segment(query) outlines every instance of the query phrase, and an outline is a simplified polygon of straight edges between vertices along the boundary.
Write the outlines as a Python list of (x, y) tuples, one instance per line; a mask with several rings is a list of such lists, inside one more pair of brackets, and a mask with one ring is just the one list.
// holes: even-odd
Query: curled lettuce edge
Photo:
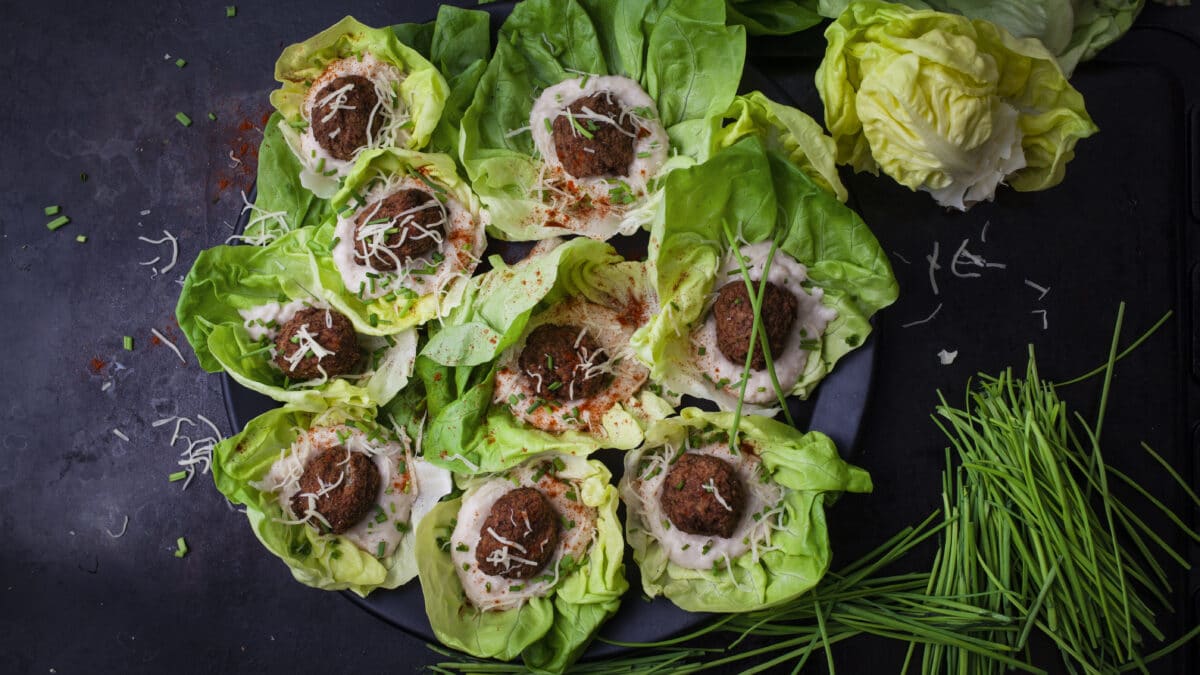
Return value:
[[(854, 1), (826, 30), (827, 50), (815, 77), (824, 108), (825, 121), (837, 145), (838, 163), (851, 165), (857, 172), (885, 173), (911, 190), (929, 190), (941, 204), (964, 210), (975, 202), (991, 200), (1000, 182), (1020, 191), (1045, 190), (1062, 182), (1076, 142), (1098, 131), (1084, 106), (1083, 96), (1069, 84), (1053, 55), (1035, 38), (1020, 39), (988, 21), (872, 0)], [(859, 115), (864, 107), (879, 117), (872, 132)], [(953, 100), (957, 106), (931, 106), (929, 101)], [(887, 126), (899, 126), (904, 133), (888, 134)], [(884, 112), (890, 110), (906, 111), (903, 117)], [(931, 85), (944, 91), (922, 91)]]
[[(649, 533), (641, 515), (627, 508), (626, 534), (641, 574), (643, 589), (650, 597), (662, 595), (687, 612), (739, 612), (772, 607), (789, 602), (817, 584), (827, 570), (831, 557), (824, 508), (842, 492), (867, 493), (873, 488), (868, 472), (842, 461), (831, 439), (816, 431), (805, 432), (764, 417), (743, 417), (738, 428), (742, 439), (752, 442), (772, 481), (784, 488), (783, 528), (772, 532), (769, 551), (762, 552), (756, 561), (751, 551), (733, 559), (731, 569), (688, 569), (669, 561), (667, 550)], [(621, 488), (623, 499), (629, 504), (629, 477), (636, 475), (640, 459), (652, 450), (668, 445), (679, 448), (691, 431), (731, 429), (733, 413), (706, 413), (694, 408), (684, 408), (678, 417), (657, 421), (648, 431), (645, 445), (627, 454)]]
[(214, 449), (212, 471), (216, 487), (230, 502), (243, 506), (252, 530), (261, 543), (287, 566), (296, 580), (310, 587), (327, 590), (348, 590), (363, 598), (375, 590), (396, 588), (415, 578), (418, 566), (415, 528), (401, 540), (395, 551), (382, 560), (340, 537), (320, 534), (311, 526), (277, 522), (287, 517), (274, 494), (261, 492), (251, 484), (263, 478), (271, 467), (292, 444), (298, 432), (315, 426), (330, 426), (351, 421), (363, 426), (372, 411), (331, 408), (318, 415), (291, 407), (284, 407), (269, 411), (250, 421), (240, 433), (224, 440)]
[(527, 667), (536, 672), (561, 672), (584, 651), (600, 625), (617, 611), (621, 597), (628, 587), (623, 566), (624, 543), (616, 511), (619, 499), (609, 471), (599, 461), (560, 455), (566, 467), (557, 475), (579, 481), (581, 502), (597, 510), (597, 531), (585, 565), (559, 579), (551, 595), (531, 599), (517, 608), (501, 611), (478, 611), (465, 602), (460, 580), (449, 554), (438, 543), (449, 542), (455, 519), (466, 495), (470, 494), (473, 487), (487, 481), (491, 476), (479, 476), (465, 481), (465, 496), (439, 503), (422, 521), (416, 529), (416, 556), (427, 615), (436, 636), (443, 644), (478, 657), (511, 660), (521, 655)]
[[(332, 216), (316, 230), (313, 236), (313, 249), (319, 252), (314, 270), (319, 284), (327, 290), (327, 298), (338, 310), (367, 327), (370, 334), (389, 334), (420, 325), (448, 314), (460, 301), (469, 281), (465, 275), (453, 278), (442, 290), (421, 296), (400, 294), (391, 302), (383, 297), (368, 300), (361, 298), (345, 286), (344, 280), (332, 257), (337, 220)], [(379, 173), (402, 174), (411, 170), (423, 176), (423, 181), (443, 189), (471, 215), (475, 224), (479, 250), (467, 250), (472, 256), (481, 256), (486, 245), (483, 234), (488, 217), (468, 183), (459, 176), (455, 162), (448, 154), (428, 153), (393, 148), (364, 151), (359, 156), (340, 189), (331, 197), (330, 204), (333, 213), (352, 207), (352, 201)]]
[[(506, 240), (544, 239), (561, 235), (563, 230), (526, 222), (541, 203), (530, 196), (541, 169), (529, 134), (513, 133), (528, 127), (531, 104), (537, 91), (580, 74), (619, 75), (635, 80), (657, 104), (659, 115), (672, 144), (682, 157), (693, 161), (704, 154), (710, 118), (727, 109), (734, 99), (745, 56), (745, 30), (740, 26), (725, 26), (725, 3), (714, 0), (687, 3), (676, 0), (642, 0), (626, 3), (608, 3), (591, 0), (556, 2), (549, 0), (528, 0), (517, 4), (501, 29), (495, 51), (462, 118), (459, 142), (460, 158), (475, 189), (492, 214), (491, 235)], [(613, 234), (630, 234), (647, 225), (645, 209), (634, 209), (615, 224)], [(681, 164), (669, 162), (659, 170), (659, 178)]]
[(601, 448), (631, 449), (641, 443), (646, 423), (673, 413), (671, 404), (646, 385), (630, 400), (614, 406), (602, 419), (603, 433), (598, 436), (575, 430), (553, 433), (527, 426), (515, 418), (505, 405), (491, 404), (498, 357), (519, 340), (534, 313), (568, 297), (584, 297), (593, 302), (616, 306), (632, 297), (652, 304), (643, 263), (623, 261), (610, 245), (581, 237), (561, 244), (536, 257), (511, 266), (493, 257), (494, 270), (473, 279), (462, 302), (431, 335), (415, 367), (429, 394), (430, 425), (424, 440), (428, 460), (462, 474), (501, 471), (543, 450), (582, 456)]
[[(863, 343), (872, 331), (871, 316), (897, 299), (899, 290), (886, 254), (861, 218), (789, 160), (764, 148), (762, 139), (751, 135), (724, 149), (704, 163), (672, 174), (666, 182), (663, 207), (652, 229), (651, 272), (662, 310), (636, 332), (631, 342), (639, 359), (651, 368), (651, 378), (670, 390), (714, 400), (724, 409), (733, 409), (737, 398), (703, 380), (692, 365), (690, 331), (703, 319), (706, 305), (729, 247), (724, 228), (728, 225), (744, 242), (777, 241), (779, 250), (806, 266), (811, 284), (825, 291), (821, 303), (839, 313), (828, 325), (810, 353), (801, 377), (785, 394), (806, 399), (843, 356)], [(745, 403), (743, 411), (768, 415), (770, 408)]]
[[(418, 337), (414, 328), (401, 329), (390, 334), (393, 342), (376, 372), (361, 385), (337, 377), (316, 388), (286, 389), (282, 373), (271, 363), (271, 358), (249, 334), (238, 310), (276, 302), (284, 303), (296, 300), (331, 305), (344, 313), (334, 294), (321, 286), (317, 271), (323, 262), (312, 246), (317, 229), (304, 228), (288, 233), (266, 247), (222, 245), (202, 251), (186, 277), (176, 309), (177, 320), (202, 366), (208, 372), (226, 371), (239, 384), (271, 398), (314, 413), (337, 403), (364, 408), (387, 402), (408, 383), (416, 358)], [(346, 313), (359, 335), (388, 335), (357, 314)]]
[(437, 126), (450, 91), (446, 80), (431, 63), (415, 50), (402, 43), (390, 27), (376, 29), (363, 24), (347, 15), (337, 23), (305, 41), (293, 44), (284, 49), (275, 65), (275, 79), (282, 85), (270, 94), (271, 103), (282, 116), (278, 126), (302, 166), (301, 181), (320, 198), (328, 198), (336, 188), (337, 182), (321, 175), (299, 149), (299, 129), (305, 125), (302, 111), (308, 88), (332, 61), (368, 53), (394, 66), (405, 75), (398, 92), (413, 123), (406, 145), (408, 149), (421, 149), (427, 145)]

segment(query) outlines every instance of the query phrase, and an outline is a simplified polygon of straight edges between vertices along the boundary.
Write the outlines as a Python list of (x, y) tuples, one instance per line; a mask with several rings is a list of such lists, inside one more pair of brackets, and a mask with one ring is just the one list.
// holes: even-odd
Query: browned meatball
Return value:
[[(741, 364), (745, 362), (754, 318), (753, 310), (744, 281), (739, 279), (731, 282), (721, 288), (712, 309), (716, 322), (717, 345), (722, 354), (735, 363)], [(765, 331), (772, 358), (777, 359), (782, 354), (797, 317), (797, 300), (791, 292), (768, 281), (761, 306), (762, 327)], [(750, 366), (757, 371), (766, 368), (766, 358), (757, 339)], [(756, 289), (759, 281), (754, 281)]]
[(380, 120), (370, 120), (379, 100), (373, 83), (367, 78), (356, 75), (348, 75), (335, 79), (315, 94), (311, 122), (314, 137), (318, 144), (337, 160), (350, 161), (355, 152), (369, 143), (368, 124), (377, 132)]
[(480, 569), (486, 574), (502, 576), (511, 579), (529, 579), (538, 574), (549, 562), (558, 546), (560, 524), (558, 515), (541, 491), (530, 487), (521, 487), (507, 493), (495, 502), (480, 531), (480, 539), (475, 552)]
[(597, 372), (588, 378), (588, 369), (605, 364), (608, 359), (595, 340), (586, 332), (580, 339), (581, 327), (568, 325), (543, 324), (532, 331), (527, 338), (519, 359), (520, 370), (531, 378), (536, 394), (561, 401), (592, 397), (604, 389), (607, 376)]
[[(311, 508), (329, 523), (329, 532), (340, 534), (350, 529), (362, 520), (377, 502), (381, 481), (380, 473), (374, 462), (363, 453), (350, 451), (340, 445), (322, 451), (307, 461), (300, 479), (298, 493), (291, 498), (292, 513), (301, 518)], [(337, 484), (334, 488), (321, 494), (323, 487)], [(315, 517), (312, 524), (323, 526)]]
[[(358, 217), (355, 232), (356, 257), (360, 260), (367, 261), (377, 270), (398, 270), (398, 264), (410, 259), (416, 259), (436, 249), (445, 236), (446, 214), (440, 202), (427, 192), (419, 189), (404, 189), (390, 195), (383, 200), (364, 209)], [(362, 230), (371, 223), (373, 229), (384, 220), (389, 221), (386, 229), (372, 235), (369, 230), (365, 236)]]
[[(361, 359), (357, 336), (349, 319), (335, 310), (319, 308), (306, 308), (299, 311), (281, 328), (275, 342), (276, 351), (275, 362), (287, 377), (298, 380), (307, 380), (322, 377), (322, 369), (326, 377), (334, 377), (352, 372), (356, 369)], [(305, 339), (301, 339), (302, 328), (323, 348), (331, 352), (319, 358)], [(302, 348), (306, 350), (305, 355), (294, 362), (295, 354)]]
[(695, 453), (685, 453), (675, 462), (664, 481), (660, 498), (663, 511), (675, 527), (687, 533), (705, 536), (731, 537), (744, 511), (745, 504), (743, 487), (736, 472), (728, 462), (713, 456)]
[[(618, 175), (627, 176), (633, 159), (637, 128), (628, 116), (622, 117), (623, 110), (617, 99), (607, 92), (578, 99), (567, 107), (567, 111), (553, 119), (552, 134), (558, 157), (567, 173), (577, 178)], [(609, 120), (592, 118), (584, 108)]]

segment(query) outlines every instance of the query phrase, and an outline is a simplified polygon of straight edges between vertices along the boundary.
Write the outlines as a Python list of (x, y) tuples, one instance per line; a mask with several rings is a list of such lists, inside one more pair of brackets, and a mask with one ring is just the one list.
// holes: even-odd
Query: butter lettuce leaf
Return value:
[(482, 476), (466, 481), (464, 496), (438, 504), (417, 528), (416, 553), (426, 611), (435, 634), (443, 644), (478, 657), (512, 660), (521, 655), (526, 666), (536, 673), (558, 673), (576, 660), (587, 647), (599, 626), (617, 610), (622, 594), (628, 589), (623, 562), (624, 543), (616, 511), (619, 499), (616, 488), (610, 484), (611, 474), (599, 461), (561, 455), (564, 466), (557, 475), (580, 483), (579, 498), (584, 504), (597, 510), (597, 530), (585, 563), (573, 571), (563, 574), (548, 596), (533, 598), (518, 607), (502, 611), (480, 611), (465, 601), (459, 577), (448, 552), (455, 521), (464, 499), (489, 476)]
[(338, 178), (323, 170), (323, 163), (299, 150), (299, 130), (307, 126), (303, 113), (304, 99), (312, 82), (316, 80), (330, 63), (345, 58), (360, 58), (365, 52), (397, 68), (405, 77), (397, 88), (398, 97), (403, 104), (411, 124), (404, 144), (407, 149), (419, 150), (427, 145), (439, 121), (450, 90), (444, 78), (430, 62), (415, 50), (402, 43), (391, 28), (371, 28), (348, 16), (308, 40), (286, 47), (276, 62), (275, 79), (282, 85), (270, 94), (271, 103), (283, 118), (279, 127), (303, 167), (299, 177), (303, 185), (321, 198), (328, 198), (337, 190)]
[(930, 192), (939, 204), (963, 210), (976, 203), (993, 199), (997, 187), (1004, 182), (1021, 191), (1043, 190), (1061, 183), (1077, 142), (1098, 130), (1086, 112), (1082, 95), (1071, 87), (1051, 52), (1035, 39), (1019, 39), (988, 21), (871, 0), (852, 3), (826, 31), (827, 51), (815, 78), (824, 105), (825, 121), (837, 144), (839, 163), (850, 164), (856, 171), (883, 172), (910, 189)]
[(599, 436), (575, 430), (552, 433), (533, 428), (514, 418), (506, 405), (492, 404), (498, 362), (504, 350), (518, 342), (534, 314), (565, 299), (579, 297), (613, 308), (651, 302), (644, 264), (624, 261), (609, 245), (578, 237), (509, 267), (498, 257), (492, 258), (493, 270), (471, 280), (463, 300), (431, 334), (418, 359), (416, 369), (427, 390), (431, 421), (423, 443), (429, 460), (463, 474), (500, 471), (526, 459), (530, 454), (547, 451), (584, 456), (602, 447), (626, 449), (640, 445), (646, 421), (672, 414), (671, 405), (645, 385), (634, 398), (614, 406), (604, 415)]
[[(445, 314), (458, 303), (468, 278), (485, 246), (483, 214), (479, 200), (466, 182), (459, 176), (455, 162), (449, 155), (396, 149), (366, 151), (360, 154), (343, 185), (329, 202), (336, 216), (322, 224), (312, 236), (312, 249), (318, 251), (315, 271), (319, 284), (330, 291), (327, 295), (330, 303), (344, 313), (370, 328), (371, 334), (389, 334), (422, 324)], [(348, 288), (341, 272), (334, 261), (333, 250), (337, 242), (337, 216), (352, 213), (380, 176), (413, 175), (432, 191), (440, 191), (446, 200), (456, 202), (472, 218), (474, 228), (471, 241), (460, 242), (464, 252), (455, 260), (444, 260), (440, 265), (455, 265), (462, 268), (436, 291), (419, 296), (410, 291), (400, 290), (374, 298), (360, 288)]]
[(501, 29), (494, 54), (462, 119), (461, 158), (474, 188), (493, 214), (494, 235), (509, 239), (543, 239), (563, 232), (528, 220), (540, 202), (533, 193), (541, 167), (530, 134), (520, 132), (529, 127), (532, 104), (543, 88), (583, 74), (624, 76), (636, 80), (655, 102), (674, 149), (693, 159), (704, 153), (707, 118), (728, 108), (734, 97), (744, 61), (745, 35), (740, 27), (726, 27), (724, 4), (718, 1), (642, 0), (626, 3), (529, 0), (516, 5)]
[(772, 482), (784, 489), (779, 525), (770, 535), (769, 548), (755, 556), (753, 549), (731, 560), (731, 565), (717, 569), (689, 569), (671, 562), (663, 545), (649, 533), (638, 497), (629, 483), (648, 453), (681, 449), (689, 436), (697, 433), (728, 432), (732, 425), (733, 413), (707, 413), (688, 407), (677, 417), (656, 422), (647, 432), (645, 446), (626, 455), (620, 493), (627, 506), (626, 534), (641, 573), (643, 589), (651, 598), (662, 594), (684, 610), (711, 612), (742, 612), (788, 603), (817, 584), (829, 567), (831, 555), (824, 509), (843, 492), (867, 493), (873, 488), (869, 473), (842, 460), (831, 440), (819, 432), (804, 433), (788, 425), (762, 417), (742, 417), (739, 428), (740, 440), (752, 444)]
[(317, 412), (334, 403), (366, 407), (387, 402), (408, 382), (416, 355), (417, 339), (415, 330), (394, 330), (388, 338), (364, 337), (386, 335), (360, 316), (346, 313), (360, 337), (360, 345), (378, 351), (379, 358), (369, 375), (356, 382), (338, 377), (318, 386), (298, 387), (288, 381), (272, 361), (268, 345), (252, 338), (239, 311), (272, 303), (285, 304), (296, 301), (338, 308), (337, 296), (320, 285), (319, 267), (333, 267), (322, 247), (314, 244), (317, 229), (305, 228), (288, 233), (269, 246), (218, 246), (202, 251), (186, 277), (176, 310), (177, 320), (204, 369), (210, 372), (224, 371), (243, 386), (300, 409)]
[(816, 0), (727, 0), (728, 23), (744, 26), (750, 35), (788, 35), (800, 32), (816, 25), (823, 20), (822, 15), (818, 13)]
[(288, 519), (275, 494), (260, 490), (256, 485), (291, 446), (300, 431), (314, 427), (351, 423), (365, 430), (376, 429), (373, 433), (388, 434), (369, 419), (374, 410), (350, 410), (332, 408), (318, 415), (287, 406), (267, 412), (250, 421), (242, 432), (221, 442), (214, 450), (212, 472), (217, 489), (234, 504), (243, 506), (253, 531), (262, 544), (287, 565), (296, 580), (308, 586), (329, 590), (349, 590), (362, 597), (379, 588), (397, 588), (417, 575), (416, 538), (411, 532), (402, 538), (394, 551), (382, 559), (362, 550), (352, 542), (339, 536), (322, 534), (309, 525), (280, 522)]
[[(691, 331), (702, 318), (729, 246), (727, 232), (733, 233), (747, 244), (775, 240), (780, 250), (805, 266), (812, 285), (825, 291), (821, 303), (838, 313), (811, 346), (803, 374), (787, 394), (806, 398), (844, 355), (863, 343), (871, 331), (870, 316), (897, 300), (898, 288), (885, 252), (861, 218), (789, 160), (774, 151), (765, 150), (761, 139), (752, 135), (724, 149), (703, 164), (673, 172), (666, 180), (663, 211), (652, 228), (652, 239), (661, 243), (651, 251), (652, 270), (662, 310), (634, 334), (633, 346), (640, 359), (651, 367), (651, 378), (675, 391), (713, 400), (725, 411), (736, 408), (737, 398), (715, 387), (692, 363)], [(762, 412), (757, 407), (747, 405), (746, 411)]]

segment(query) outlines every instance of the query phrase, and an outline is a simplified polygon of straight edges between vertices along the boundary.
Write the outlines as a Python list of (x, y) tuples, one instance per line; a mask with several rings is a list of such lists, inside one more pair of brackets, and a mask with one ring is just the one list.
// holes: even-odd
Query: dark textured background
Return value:
[[(342, 598), (297, 585), (203, 477), (185, 492), (166, 480), (181, 449), (167, 446), (172, 426), (151, 427), (162, 416), (204, 414), (229, 433), (217, 376), (200, 371), (172, 319), (180, 279), (198, 252), (229, 237), (250, 177), (228, 154), (252, 162), (278, 51), (351, 13), (372, 26), (434, 17), (431, 3), (291, 3), (286, 11), (248, 3), (226, 20), (223, 2), (164, 2), (124, 8), (68, 2), (25, 2), (0, 6), (0, 70), (6, 96), (0, 110), (0, 342), (4, 347), (0, 423), (0, 672), (307, 672), (325, 669), (405, 672), (440, 660), (420, 643)], [(1096, 366), (1106, 353), (1118, 300), (1128, 300), (1127, 334), (1139, 332), (1171, 308), (1173, 322), (1119, 367), (1105, 429), (1109, 459), (1150, 485), (1193, 524), (1197, 516), (1137, 451), (1137, 440), (1149, 441), (1195, 481), (1197, 399), (1192, 332), (1194, 230), (1200, 222), (1200, 7), (1173, 9), (1151, 6), (1128, 37), (1074, 77), (1102, 133), (1081, 143), (1063, 185), (1042, 194), (999, 193), (999, 201), (962, 214), (943, 213), (928, 197), (865, 175), (847, 179), (856, 205), (892, 255), (903, 297), (880, 317), (877, 373), (856, 462), (873, 472), (877, 487), (872, 496), (847, 496), (829, 512), (838, 564), (852, 559), (937, 507), (944, 440), (930, 418), (939, 388), (958, 402), (972, 373), (1024, 364), (1027, 343), (1036, 346), (1046, 377), (1060, 380)], [(812, 115), (821, 110), (810, 80), (821, 51), (818, 30), (796, 39), (755, 40), (750, 58)], [(883, 642), (851, 641), (836, 650), (841, 672), (894, 672), (903, 651)], [(1196, 622), (1196, 578), (1175, 572), (1177, 614), (1163, 613), (1162, 627), (1171, 636)], [(1008, 266), (972, 279), (954, 278), (947, 263), (964, 238), (970, 251)], [(165, 228), (180, 238), (179, 264), (158, 278), (138, 263), (165, 252), (136, 238), (158, 238)], [(940, 298), (932, 296), (923, 260), (937, 240), (941, 248)], [(57, 232), (46, 231), (42, 207), (59, 203), (73, 222)], [(1094, 386), (1067, 389), (1066, 396), (1086, 415), (1095, 409)], [(179, 341), (188, 365), (151, 340), (152, 327)], [(1190, 651), (1157, 666), (1154, 672), (1185, 672), (1198, 662)], [(192, 552), (183, 560), (172, 556), (177, 536), (186, 536)], [(938, 365), (941, 348), (960, 351), (953, 366)], [(928, 315), (940, 301), (942, 310), (928, 325), (900, 327)], [(1169, 540), (1196, 561), (1197, 550), (1172, 533)], [(1052, 289), (1041, 302), (1025, 278)], [(118, 540), (107, 535), (127, 517), (129, 531)], [(179, 110), (195, 121), (186, 129), (172, 117)], [(133, 353), (122, 350), (123, 334), (136, 339)], [(1032, 311), (1047, 310), (1048, 329)]]

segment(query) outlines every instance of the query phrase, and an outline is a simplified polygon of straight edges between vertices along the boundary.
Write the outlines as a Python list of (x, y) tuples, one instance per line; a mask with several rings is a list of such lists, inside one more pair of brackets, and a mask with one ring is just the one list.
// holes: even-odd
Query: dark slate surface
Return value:
[[(245, 157), (256, 146), (275, 56), (286, 43), (304, 38), (349, 13), (372, 25), (433, 18), (426, 3), (293, 3), (286, 11), (246, 5), (226, 20), (222, 3), (154, 3), (137, 10), (59, 2), (6, 4), (0, 24), (0, 66), (8, 95), (0, 113), (0, 343), (6, 346), (0, 446), (0, 672), (308, 672), (321, 669), (407, 672), (441, 660), (417, 641), (338, 596), (298, 586), (204, 478), (185, 491), (166, 481), (181, 448), (168, 446), (173, 425), (152, 427), (160, 417), (205, 415), (228, 433), (217, 376), (202, 373), (183, 341), (186, 365), (151, 339), (151, 328), (180, 341), (172, 316), (180, 278), (199, 251), (228, 237), (249, 177), (228, 156)], [(893, 259), (903, 298), (881, 316), (877, 375), (856, 460), (876, 476), (875, 495), (847, 497), (829, 512), (837, 560), (848, 561), (937, 506), (943, 439), (929, 418), (939, 388), (958, 401), (970, 374), (1022, 362), (1032, 341), (1048, 377), (1060, 379), (1088, 369), (1104, 358), (1118, 299), (1128, 299), (1130, 334), (1175, 309), (1176, 320), (1120, 366), (1105, 428), (1112, 459), (1176, 505), (1183, 501), (1136, 452), (1136, 441), (1145, 439), (1193, 476), (1197, 411), (1191, 330), (1196, 227), (1200, 222), (1200, 123), (1197, 115), (1200, 8), (1168, 9), (1149, 7), (1135, 32), (1075, 77), (1103, 133), (1081, 144), (1063, 185), (1045, 194), (1000, 193), (999, 201), (962, 214), (941, 213), (925, 195), (913, 195), (888, 180), (855, 175), (847, 185)], [(811, 82), (819, 35), (752, 44), (751, 57), (811, 114), (820, 110)], [(840, 672), (892, 672), (903, 650), (878, 641), (854, 641), (836, 650)], [(1163, 628), (1172, 636), (1196, 622), (1195, 580), (1175, 572), (1177, 614), (1163, 614)], [(976, 279), (954, 278), (947, 262), (964, 238), (972, 252), (1009, 266)], [(180, 238), (177, 267), (155, 277), (167, 248), (138, 241), (166, 229)], [(923, 261), (937, 240), (941, 251), (940, 296), (933, 297)], [(59, 203), (73, 222), (57, 232), (46, 231), (42, 207)], [(1157, 673), (1188, 672), (1197, 661), (1187, 652), (1152, 669)], [(1084, 414), (1094, 409), (1094, 388), (1084, 385), (1066, 392)], [(180, 560), (171, 555), (178, 536), (186, 537), (192, 553)], [(941, 348), (960, 351), (953, 366), (937, 365)], [(906, 329), (901, 325), (927, 316), (941, 302), (935, 321)], [(1025, 278), (1052, 289), (1040, 302)], [(185, 129), (172, 116), (179, 110), (196, 121)], [(134, 352), (122, 350), (122, 335), (135, 337)]]

